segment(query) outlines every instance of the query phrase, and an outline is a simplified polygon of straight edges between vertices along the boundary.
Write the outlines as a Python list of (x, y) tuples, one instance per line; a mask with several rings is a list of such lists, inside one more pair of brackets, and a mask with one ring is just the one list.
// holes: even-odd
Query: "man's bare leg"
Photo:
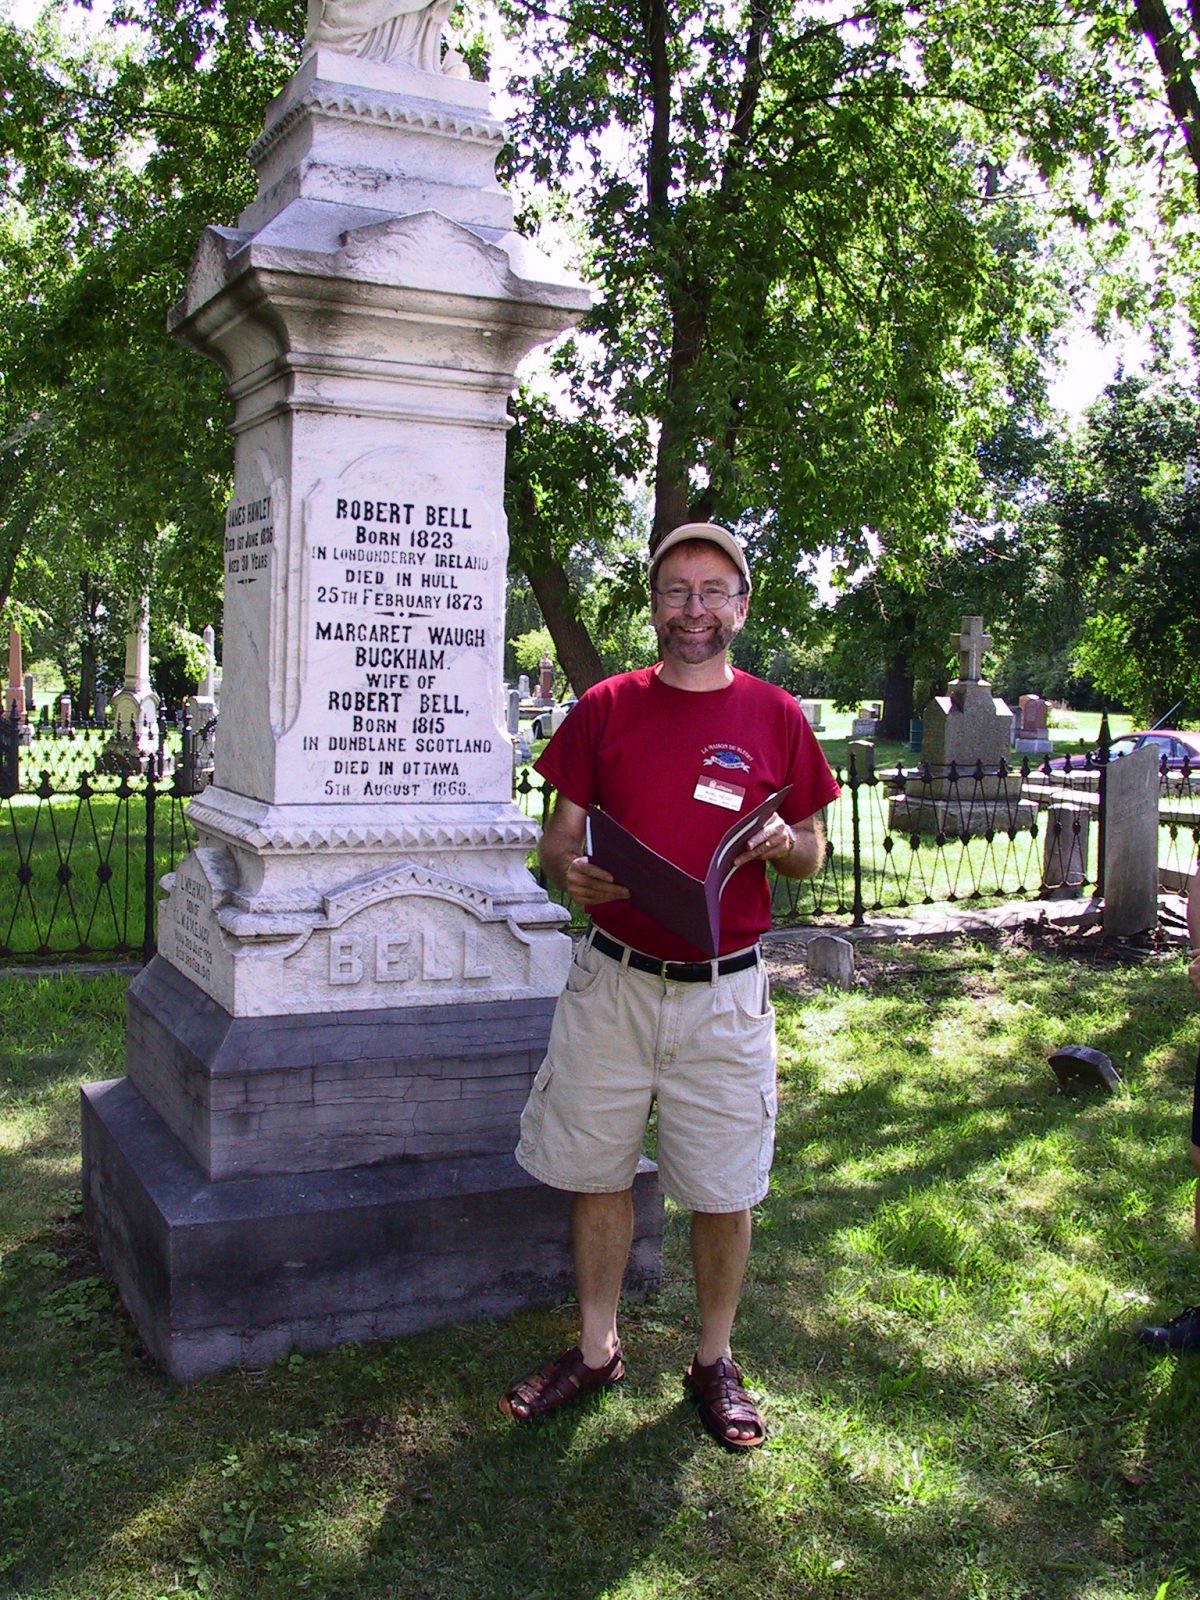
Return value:
[[(698, 1365), (708, 1367), (722, 1357), (732, 1359), (731, 1344), (732, 1327), (739, 1304), (751, 1241), (751, 1216), (748, 1210), (722, 1214), (693, 1212), (691, 1222), (691, 1245), (697, 1302), (702, 1326), (695, 1359)], [(749, 1440), (760, 1436), (759, 1430), (747, 1425), (731, 1425), (726, 1431), (730, 1438)]]
[(751, 1241), (751, 1219), (748, 1211), (721, 1214), (693, 1212), (691, 1220), (691, 1245), (696, 1294), (701, 1326), (697, 1357), (701, 1365), (710, 1365), (720, 1357), (731, 1357), (731, 1333), (740, 1298)]
[(499, 1408), (518, 1423), (544, 1415), (600, 1387), (609, 1387), (623, 1380), (624, 1368), (618, 1357), (617, 1310), (633, 1233), (634, 1210), (631, 1190), (616, 1194), (573, 1194), (571, 1210), (571, 1239), (580, 1309), (581, 1330), (579, 1344), (504, 1393)]
[(618, 1349), (617, 1310), (633, 1236), (634, 1212), (632, 1189), (614, 1194), (575, 1194), (571, 1202), (571, 1237), (581, 1322), (580, 1348), (585, 1362), (589, 1367), (603, 1367)]

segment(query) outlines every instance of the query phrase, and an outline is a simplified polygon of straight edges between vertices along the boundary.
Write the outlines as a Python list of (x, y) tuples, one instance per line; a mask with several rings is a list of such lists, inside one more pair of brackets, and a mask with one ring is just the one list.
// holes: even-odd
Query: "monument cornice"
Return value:
[(376, 123), (382, 126), (408, 129), (422, 134), (493, 146), (498, 152), (507, 138), (505, 124), (497, 118), (392, 93), (317, 81), (310, 85), (274, 124), (265, 130), (249, 148), (249, 160), (258, 166), (298, 123), (315, 113), (343, 121)]
[(409, 852), (508, 849), (531, 850), (537, 843), (538, 827), (514, 808), (494, 817), (416, 817), (390, 818), (377, 807), (362, 805), (361, 816), (349, 815), (355, 807), (331, 806), (278, 807), (212, 787), (191, 801), (188, 820), (199, 831), (260, 852), (299, 854), (329, 851), (359, 852), (365, 849)]

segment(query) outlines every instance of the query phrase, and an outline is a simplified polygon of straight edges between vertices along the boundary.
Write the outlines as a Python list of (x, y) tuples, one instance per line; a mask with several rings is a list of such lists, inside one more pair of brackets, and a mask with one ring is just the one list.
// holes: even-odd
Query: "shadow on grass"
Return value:
[[(123, 1316), (94, 1296), (54, 1296), (67, 1285), (36, 1257), (55, 1237), (40, 1233), (2, 1281), (0, 1367), (7, 1402), (0, 1470), (0, 1593), (79, 1600), (103, 1594), (149, 1600), (161, 1594), (266, 1600), (305, 1594), (360, 1600), (560, 1600), (846, 1596), (1101, 1600), (1153, 1592), (1174, 1570), (1200, 1578), (1194, 1514), (1200, 1458), (1200, 1367), (1148, 1355), (1131, 1336), (1143, 1313), (1088, 1287), (1088, 1276), (1157, 1290), (1187, 1270), (1171, 1252), (1186, 1223), (1167, 1203), (1187, 1181), (1186, 1103), (1194, 1018), (1178, 975), (1157, 970), (1114, 977), (1109, 1006), (1087, 1040), (1126, 1065), (1128, 1090), (1113, 1101), (1059, 1095), (1042, 1036), (1073, 1022), (1085, 983), (1055, 987), (1056, 972), (1022, 980), (1041, 1022), (1000, 1049), (987, 1033), (987, 995), (927, 994), (922, 1028), (962, 1038), (961, 1054), (931, 1064), (908, 1018), (900, 1045), (923, 1070), (878, 1055), (853, 1068), (873, 1036), (852, 1014), (844, 1037), (821, 1039), (822, 998), (807, 1006), (786, 1069), (775, 1190), (762, 1210), (737, 1345), (769, 1411), (769, 1448), (743, 1460), (716, 1449), (679, 1398), (679, 1378), (696, 1340), (684, 1216), (668, 1214), (664, 1289), (654, 1302), (625, 1308), (628, 1385), (531, 1429), (514, 1428), (497, 1413), (498, 1391), (574, 1337), (570, 1308), (276, 1365), (266, 1375), (232, 1375), (176, 1390), (147, 1365)], [(899, 1021), (886, 996), (866, 999), (880, 1041)], [(1132, 1189), (1144, 1191), (1145, 1209), (1126, 1212)], [(1032, 1310), (1022, 1297), (1035, 1278), (1042, 1290)]]

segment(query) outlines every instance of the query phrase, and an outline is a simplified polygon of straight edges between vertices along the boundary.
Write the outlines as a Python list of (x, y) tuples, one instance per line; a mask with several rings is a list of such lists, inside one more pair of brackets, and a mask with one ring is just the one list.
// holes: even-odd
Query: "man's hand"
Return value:
[(630, 898), (628, 889), (616, 883), (611, 874), (604, 869), (592, 863), (588, 857), (583, 855), (574, 857), (567, 866), (562, 885), (573, 900), (583, 908), (589, 909), (593, 906), (619, 900), (626, 900)]
[(790, 825), (783, 821), (776, 813), (772, 813), (766, 820), (761, 828), (746, 841), (746, 848), (734, 861), (734, 868), (755, 860), (781, 860), (792, 852), (796, 845), (796, 834)]
[(586, 811), (560, 794), (556, 799), (554, 811), (539, 842), (539, 859), (547, 877), (583, 908), (629, 898), (629, 891), (616, 883), (609, 872), (592, 863), (582, 851), (585, 834)]
[(824, 859), (825, 844), (823, 832), (816, 815), (794, 825), (787, 824), (776, 814), (772, 814), (760, 829), (746, 841), (748, 847), (735, 859), (734, 868), (755, 860), (771, 861), (778, 873), (793, 880), (802, 881), (818, 871)]

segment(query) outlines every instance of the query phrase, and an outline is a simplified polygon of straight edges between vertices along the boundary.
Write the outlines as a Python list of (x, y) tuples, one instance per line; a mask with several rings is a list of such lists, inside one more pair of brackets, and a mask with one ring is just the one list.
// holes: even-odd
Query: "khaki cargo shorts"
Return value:
[(762, 963), (707, 983), (683, 983), (642, 972), (592, 948), (589, 937), (579, 946), (554, 1016), (548, 1049), (523, 1113), (516, 1159), (527, 1172), (550, 1186), (578, 1193), (617, 1193), (632, 1186), (651, 1108), (657, 1104), (657, 1160), (662, 1191), (685, 1209), (709, 1213), (733, 1213), (758, 1204), (768, 1192), (776, 1116), (776, 1050), (774, 1016)]

